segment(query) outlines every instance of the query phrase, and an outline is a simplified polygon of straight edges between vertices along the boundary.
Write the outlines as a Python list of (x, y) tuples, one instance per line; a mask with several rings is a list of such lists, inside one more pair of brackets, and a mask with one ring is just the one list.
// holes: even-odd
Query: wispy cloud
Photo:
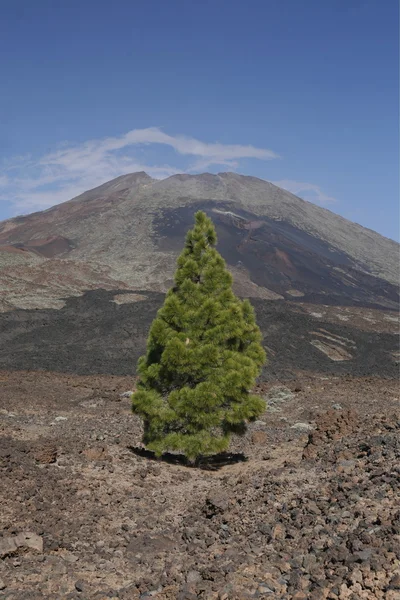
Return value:
[(324, 206), (335, 203), (336, 199), (324, 193), (318, 185), (310, 183), (290, 180), (281, 180), (279, 181), (273, 181), (274, 184), (294, 194), (298, 195), (307, 200)]
[[(181, 172), (198, 172), (210, 166), (223, 165), (233, 169), (238, 168), (241, 159), (250, 159), (269, 160), (279, 157), (274, 151), (247, 145), (234, 145), (204, 142), (191, 137), (180, 135), (170, 135), (156, 127), (141, 129), (134, 129), (121, 136), (91, 140), (75, 145), (65, 145), (54, 151), (38, 158), (28, 157), (19, 157), (14, 160), (10, 160), (0, 168), (0, 199), (12, 204), (15, 212), (26, 212), (43, 209), (71, 198), (85, 191), (120, 175), (137, 171), (145, 171), (154, 178), (163, 178)], [(177, 153), (173, 164), (145, 164), (138, 156), (143, 148), (151, 145), (162, 145), (173, 149)], [(179, 156), (193, 158), (192, 164), (181, 166)]]

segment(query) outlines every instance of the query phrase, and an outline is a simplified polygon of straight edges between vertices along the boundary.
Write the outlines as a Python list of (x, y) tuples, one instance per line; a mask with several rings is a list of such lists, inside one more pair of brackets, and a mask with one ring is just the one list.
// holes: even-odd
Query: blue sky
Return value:
[(0, 97), (0, 219), (49, 207), (123, 173), (144, 169), (154, 177), (164, 177), (176, 172), (235, 171), (273, 181), (303, 197), (396, 240), (399, 236), (398, 201), (398, 0), (210, 0), (114, 0), (1, 0), (0, 41), (2, 90)]

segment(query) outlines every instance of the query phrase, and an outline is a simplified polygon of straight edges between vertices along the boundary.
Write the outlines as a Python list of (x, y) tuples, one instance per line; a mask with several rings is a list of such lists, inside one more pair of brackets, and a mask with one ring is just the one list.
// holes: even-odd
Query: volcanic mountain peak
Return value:
[[(186, 231), (192, 224), (195, 210), (205, 210), (215, 221), (219, 242), (218, 248), (234, 274), (237, 292), (243, 295), (267, 298), (300, 298), (305, 301), (327, 304), (346, 304), (371, 305), (394, 308), (398, 299), (398, 244), (316, 205), (303, 200), (273, 184), (254, 177), (229, 173), (188, 175), (179, 173), (163, 180), (153, 179), (143, 171), (120, 176), (69, 201), (46, 210), (0, 223), (0, 246), (14, 247), (55, 261), (57, 266), (47, 263), (51, 273), (68, 258), (82, 272), (79, 278), (85, 290), (84, 265), (91, 264), (91, 274), (100, 270), (111, 286), (114, 281), (133, 290), (165, 291), (171, 285), (177, 255), (183, 245)], [(13, 296), (15, 305), (20, 279), (13, 270), (11, 255), (9, 251), (0, 253), (8, 282), (2, 296)], [(93, 288), (94, 283), (92, 275), (87, 287)], [(56, 294), (57, 290), (49, 290), (49, 296)]]

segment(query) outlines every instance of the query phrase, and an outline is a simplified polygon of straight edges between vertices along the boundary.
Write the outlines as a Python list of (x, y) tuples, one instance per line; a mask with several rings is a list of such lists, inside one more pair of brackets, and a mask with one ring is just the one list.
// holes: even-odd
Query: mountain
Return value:
[(328, 305), (372, 307), (396, 309), (398, 304), (398, 243), (364, 228), (261, 179), (229, 173), (173, 176), (163, 180), (155, 180), (141, 172), (119, 177), (64, 203), (43, 211), (0, 222), (0, 262), (1, 268), (0, 309), (47, 307), (60, 308), (66, 298), (90, 289), (166, 291), (172, 282), (176, 257), (183, 244), (186, 231), (191, 226), (195, 210), (205, 210), (215, 222), (219, 240), (218, 249), (226, 260), (235, 278), (236, 291), (244, 296)]

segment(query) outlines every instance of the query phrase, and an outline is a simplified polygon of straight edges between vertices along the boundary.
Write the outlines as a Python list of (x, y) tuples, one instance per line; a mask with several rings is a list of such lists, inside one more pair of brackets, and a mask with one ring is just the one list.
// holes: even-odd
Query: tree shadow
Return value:
[(194, 461), (189, 460), (188, 458), (181, 454), (176, 454), (167, 452), (163, 453), (161, 457), (157, 457), (154, 452), (141, 447), (131, 446), (126, 447), (134, 454), (140, 457), (159, 462), (163, 462), (174, 465), (184, 466), (190, 468), (194, 468), (211, 471), (217, 471), (223, 467), (239, 463), (240, 462), (247, 462), (248, 458), (242, 453), (233, 453), (225, 452), (210, 456), (202, 456)]

